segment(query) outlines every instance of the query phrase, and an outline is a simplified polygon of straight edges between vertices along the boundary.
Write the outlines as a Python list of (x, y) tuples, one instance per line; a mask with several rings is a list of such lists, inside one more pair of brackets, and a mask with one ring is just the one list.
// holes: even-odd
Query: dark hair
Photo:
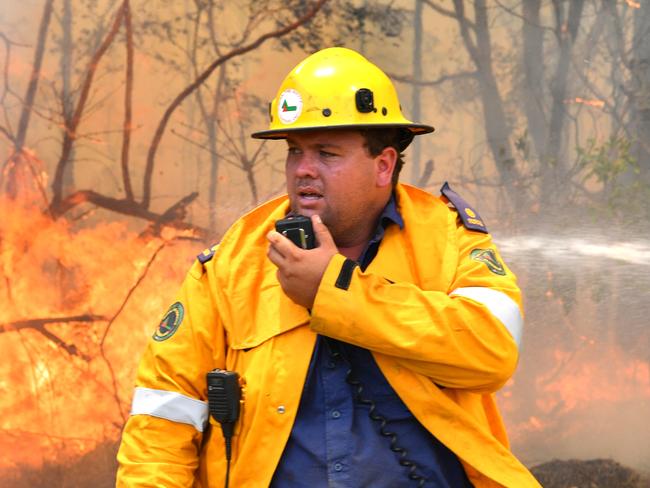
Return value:
[(404, 155), (402, 152), (408, 145), (413, 137), (410, 133), (406, 134), (404, 129), (396, 128), (364, 128), (359, 130), (365, 141), (365, 146), (371, 157), (377, 157), (387, 147), (393, 147), (397, 152), (397, 159), (392, 176), (392, 185), (395, 186), (399, 179), (399, 175), (404, 163)]

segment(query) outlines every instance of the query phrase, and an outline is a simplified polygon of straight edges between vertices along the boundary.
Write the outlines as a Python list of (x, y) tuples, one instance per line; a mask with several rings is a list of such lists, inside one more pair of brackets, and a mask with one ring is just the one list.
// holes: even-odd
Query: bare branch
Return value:
[(124, 17), (124, 21), (126, 37), (126, 50), (127, 54), (124, 111), (123, 136), (121, 158), (122, 177), (124, 186), (125, 195), (127, 200), (134, 200), (134, 197), (129, 174), (129, 153), (132, 124), (132, 105), (133, 83), (133, 37), (130, 6), (128, 0), (125, 0)]
[(30, 171), (42, 198), (43, 198), (43, 202), (46, 207), (48, 202), (46, 190), (44, 181), (41, 175), (34, 166), (34, 158), (28, 156), (28, 157), (23, 158), (28, 166)]
[(89, 94), (93, 79), (100, 61), (114, 39), (124, 16), (126, 6), (129, 0), (125, 0), (116, 15), (111, 29), (102, 43), (91, 59), (82, 87), (75, 111), (67, 129), (64, 134), (63, 145), (61, 155), (56, 167), (55, 176), (52, 185), (53, 195), (50, 207), (53, 215), (60, 215), (63, 213), (59, 209), (62, 203), (63, 195), (63, 179), (64, 173), (76, 136), (77, 128), (80, 122)]
[(103, 321), (107, 320), (107, 318), (103, 316), (90, 314), (84, 314), (82, 315), (55, 317), (41, 318), (31, 319), (27, 319), (9, 322), (4, 324), (0, 324), (0, 333), (25, 329), (39, 329), (49, 324), (55, 324), (75, 322), (85, 322), (83, 323)]
[[(53, 0), (47, 0), (42, 15), (38, 33), (37, 42), (32, 69), (16, 134), (14, 138), (14, 149), (12, 155), (8, 158), (0, 171), (0, 179), (4, 172), (4, 168), (13, 161), (14, 157), (18, 157), (22, 152), (23, 146), (25, 142), (27, 131), (40, 77), (40, 73), (45, 50), (46, 39), (53, 8)], [(11, 196), (17, 190), (10, 170), (8, 185), (8, 191)], [(5, 68), (5, 90), (8, 90), (8, 74), (6, 70), (8, 69), (8, 59)], [(9, 40), (4, 36), (7, 47), (7, 59), (9, 55)]]
[(472, 58), (477, 68), (481, 69), (481, 59), (479, 51), (479, 46), (472, 39), (470, 33), (470, 28), (475, 28), (476, 26), (470, 22), (465, 15), (464, 4), (464, 0), (453, 0), (455, 11), (455, 17), (459, 25), (461, 36), (468, 52)]
[(613, 19), (613, 26), (615, 32), (614, 41), (616, 45), (616, 51), (621, 58), (623, 65), (630, 71), (632, 65), (625, 49), (624, 42), (625, 37), (624, 34), (624, 30), (621, 24), (621, 19), (616, 5), (606, 0), (603, 4), (605, 9)]
[(419, 178), (417, 185), (418, 187), (422, 188), (426, 187), (433, 173), (434, 167), (434, 163), (432, 159), (429, 159), (425, 164), (425, 166)]
[(192, 139), (180, 133), (173, 128), (170, 132), (174, 135), (180, 138), (198, 148), (207, 151), (211, 155), (220, 156), (223, 161), (228, 163), (240, 170), (244, 168), (237, 162), (230, 159), (222, 156), (211, 148)]
[(207, 230), (200, 227), (189, 224), (174, 219), (183, 212), (181, 207), (185, 207), (198, 197), (198, 193), (194, 192), (184, 197), (162, 214), (158, 214), (143, 208), (136, 202), (124, 199), (118, 199), (100, 194), (92, 190), (80, 190), (68, 196), (60, 203), (58, 216), (60, 216), (77, 206), (84, 203), (90, 203), (115, 212), (151, 221), (159, 226), (167, 226), (182, 230), (190, 231), (199, 237), (207, 236)]
[(255, 152), (251, 158), (252, 159), (250, 159), (253, 164), (257, 161), (261, 154), (268, 140), (263, 140), (258, 146)]
[(32, 108), (34, 101), (40, 77), (40, 72), (45, 50), (46, 39), (53, 8), (53, 0), (47, 0), (43, 12), (39, 29), (32, 71), (24, 100), (24, 103), (15, 139), (16, 141), (15, 152), (20, 153), (26, 138), (26, 135)]
[(15, 144), (15, 140), (13, 136), (11, 134), (5, 127), (1, 126), (0, 127), (0, 132), (4, 135), (14, 144)]
[(552, 101), (549, 122), (547, 146), (546, 152), (543, 156), (543, 160), (557, 163), (547, 168), (543, 176), (542, 187), (550, 189), (544, 193), (545, 205), (558, 203), (557, 195), (562, 193), (563, 185), (567, 182), (565, 173), (567, 169), (565, 161), (560, 156), (564, 141), (564, 125), (567, 113), (565, 100), (570, 81), (569, 74), (574, 42), (576, 38), (582, 18), (582, 14), (584, 6), (584, 0), (574, 0), (570, 5), (568, 19), (564, 19), (561, 5), (554, 1), (554, 5), (556, 9), (556, 21), (558, 25), (559, 55), (552, 81), (551, 88)]
[[(423, 3), (442, 15), (448, 17), (455, 19), (458, 19), (456, 11), (446, 9), (438, 5), (431, 0), (423, 0)], [(469, 27), (474, 28), (474, 24), (468, 19), (464, 19)]]
[(217, 59), (193, 82), (182, 91), (172, 102), (165, 112), (156, 130), (148, 152), (143, 184), (143, 191), (142, 206), (147, 209), (150, 205), (151, 189), (151, 183), (153, 172), (156, 153), (165, 130), (170, 118), (173, 113), (183, 101), (188, 96), (204, 83), (216, 68), (233, 58), (242, 55), (255, 49), (268, 40), (274, 38), (279, 38), (296, 29), (312, 19), (321, 8), (328, 0), (318, 0), (307, 13), (292, 23), (275, 31), (264, 34), (251, 43), (233, 50)]
[(505, 5), (499, 0), (494, 0), (498, 6), (509, 14), (521, 20), (526, 24), (545, 30), (555, 33), (555, 29), (551, 27), (544, 25), (540, 22), (533, 22), (526, 16), (519, 13), (512, 8)]
[(0, 32), (0, 38), (4, 41), (5, 47), (5, 63), (3, 69), (3, 88), (2, 93), (0, 96), (0, 104), (4, 103), (6, 95), (9, 90), (9, 69), (11, 57), (11, 46), (14, 45), (22, 47), (29, 47), (26, 45), (17, 43), (12, 41), (2, 32)]
[(143, 271), (136, 281), (131, 287), (127, 293), (124, 299), (113, 316), (109, 321), (105, 329), (100, 342), (100, 352), (110, 372), (113, 390), (113, 397), (115, 400), (121, 417), (124, 423), (126, 420), (119, 396), (117, 378), (112, 364), (108, 358), (104, 347), (106, 339), (110, 331), (112, 326), (125, 307), (131, 297), (146, 276), (157, 256), (169, 242), (163, 242), (154, 252), (145, 266)]
[(437, 86), (448, 81), (454, 81), (460, 79), (475, 78), (479, 74), (478, 71), (465, 71), (452, 74), (446, 74), (432, 80), (416, 80), (409, 76), (398, 75), (392, 73), (388, 73), (390, 78), (396, 81), (406, 83), (413, 85), (426, 86)]
[(104, 344), (112, 326), (125, 307), (132, 295), (144, 279), (149, 271), (155, 259), (162, 250), (169, 242), (165, 241), (155, 250), (146, 264), (142, 272), (134, 284), (129, 289), (124, 299), (113, 316), (110, 318), (100, 341), (100, 348), (104, 357)]
[(66, 351), (69, 355), (73, 356), (77, 356), (84, 360), (84, 361), (89, 362), (92, 358), (88, 355), (80, 351), (75, 344), (69, 343), (65, 341), (61, 338), (44, 327), (42, 328), (36, 329), (37, 332), (44, 336), (57, 346)]
[[(143, 235), (149, 235), (153, 236), (160, 235), (163, 227), (168, 226), (176, 227), (180, 224), (188, 226), (190, 224), (184, 224), (183, 222), (187, 214), (187, 208), (198, 196), (198, 192), (193, 192), (183, 198), (173, 205), (155, 220), (147, 230), (143, 232)], [(207, 231), (201, 229), (201, 235), (205, 236)]]
[(57, 335), (47, 329), (46, 325), (50, 324), (73, 323), (83, 322), (88, 323), (107, 320), (105, 317), (91, 314), (84, 315), (36, 319), (29, 319), (16, 321), (5, 324), (0, 324), (0, 333), (28, 329), (32, 329), (41, 334), (57, 346), (65, 350), (68, 354), (80, 357), (86, 361), (90, 361), (91, 357), (79, 350), (76, 345), (67, 342)]

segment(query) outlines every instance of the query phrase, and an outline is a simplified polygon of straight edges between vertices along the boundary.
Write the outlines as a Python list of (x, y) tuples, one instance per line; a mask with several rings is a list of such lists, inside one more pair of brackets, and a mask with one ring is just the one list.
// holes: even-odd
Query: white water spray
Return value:
[(650, 266), (650, 241), (641, 239), (617, 240), (595, 235), (588, 237), (579, 237), (532, 235), (526, 235), (500, 239), (497, 243), (503, 256), (518, 256), (522, 254), (532, 254), (552, 260), (561, 259), (574, 259), (579, 260), (587, 258), (603, 258), (624, 263)]

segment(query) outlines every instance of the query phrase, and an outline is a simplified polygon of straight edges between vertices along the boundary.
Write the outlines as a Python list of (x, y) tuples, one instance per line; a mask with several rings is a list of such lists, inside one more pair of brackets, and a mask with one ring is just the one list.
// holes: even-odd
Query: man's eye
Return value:
[(333, 153), (332, 153), (325, 151), (321, 151), (323, 150), (319, 151), (320, 156), (324, 158), (329, 158), (337, 156)]
[(300, 152), (299, 148), (295, 147), (289, 147), (288, 150), (287, 149), (289, 155), (295, 155), (300, 153)]

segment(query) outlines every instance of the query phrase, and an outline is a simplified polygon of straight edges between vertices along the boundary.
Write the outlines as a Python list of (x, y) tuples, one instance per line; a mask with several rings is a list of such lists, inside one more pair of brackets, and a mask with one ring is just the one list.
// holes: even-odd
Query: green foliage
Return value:
[[(372, 39), (379, 42), (387, 42), (387, 39), (399, 39), (407, 22), (407, 15), (406, 10), (394, 6), (392, 2), (374, 1), (366, 2), (362, 5), (356, 5), (351, 2), (340, 0), (334, 0), (327, 3), (318, 15), (308, 23), (306, 29), (299, 29), (282, 38), (277, 41), (284, 50), (291, 51), (298, 49), (310, 53), (326, 47), (344, 45), (348, 46), (353, 42), (360, 42), (362, 37), (368, 41)], [(298, 0), (298, 4), (305, 4), (304, 0)], [(302, 5), (303, 10), (307, 5)]]
[(593, 138), (589, 139), (586, 147), (578, 147), (577, 149), (580, 166), (585, 169), (587, 178), (595, 177), (597, 181), (605, 186), (615, 185), (619, 178), (623, 175), (630, 172), (635, 175), (639, 175), (639, 168), (636, 160), (631, 154), (631, 141), (625, 137), (619, 136), (610, 136), (604, 143), (600, 144)]
[[(591, 201), (596, 210), (616, 217), (620, 217), (625, 221), (634, 221), (640, 218), (650, 218), (650, 186), (641, 176), (640, 167), (636, 158), (633, 154), (633, 144), (631, 140), (623, 136), (611, 136), (601, 144), (595, 138), (590, 138), (585, 146), (577, 148), (578, 161), (577, 168), (582, 176), (581, 183), (586, 192), (592, 197)], [(595, 182), (598, 190), (587, 192), (587, 187)]]

